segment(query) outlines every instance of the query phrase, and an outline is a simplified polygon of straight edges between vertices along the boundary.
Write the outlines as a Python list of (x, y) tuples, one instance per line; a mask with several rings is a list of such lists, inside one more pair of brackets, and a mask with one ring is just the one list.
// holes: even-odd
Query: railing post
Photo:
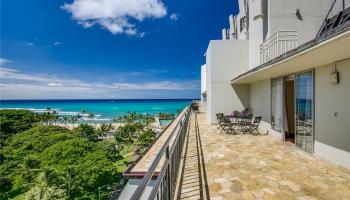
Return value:
[(166, 159), (167, 160), (169, 160), (168, 165), (166, 171), (166, 198), (169, 199), (170, 199), (171, 189), (170, 183), (171, 181), (170, 182), (171, 176), (170, 178), (171, 166), (171, 161), (169, 153), (169, 146), (168, 146), (165, 153)]

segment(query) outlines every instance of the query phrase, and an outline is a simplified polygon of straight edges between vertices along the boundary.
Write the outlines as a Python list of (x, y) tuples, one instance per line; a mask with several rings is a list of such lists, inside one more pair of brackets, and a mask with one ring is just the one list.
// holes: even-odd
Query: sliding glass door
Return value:
[(308, 73), (297, 74), (295, 77), (295, 101), (296, 111), (295, 122), (296, 126), (295, 127), (296, 135), (295, 140), (296, 138), (296, 146), (308, 152), (313, 153), (313, 145), (314, 141), (313, 130), (313, 116), (314, 94), (313, 87), (314, 89), (313, 78), (313, 72), (306, 72)]
[(281, 133), (283, 132), (283, 83), (282, 78), (278, 78), (276, 79), (272, 79), (271, 82), (271, 128)]

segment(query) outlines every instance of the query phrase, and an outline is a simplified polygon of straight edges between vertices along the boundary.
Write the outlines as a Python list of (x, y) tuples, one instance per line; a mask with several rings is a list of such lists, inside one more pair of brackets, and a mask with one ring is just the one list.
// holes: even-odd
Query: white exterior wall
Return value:
[[(330, 83), (330, 74), (334, 71), (335, 64), (332, 64), (321, 67), (315, 69), (315, 147), (314, 152), (317, 156), (322, 157), (337, 164), (350, 168), (350, 105), (350, 60), (337, 62), (336, 67), (340, 77), (340, 83), (336, 85)], [(333, 115), (337, 112), (337, 116)]]
[[(248, 3), (248, 25), (249, 53), (249, 68), (251, 69), (260, 65), (260, 45), (272, 35), (278, 31), (286, 30), (291, 31), (296, 31), (298, 35), (297, 38), (299, 46), (315, 38), (319, 30), (328, 11), (331, 7), (333, 0), (297, 0), (291, 1), (283, 0), (249, 0)], [(337, 1), (330, 15), (331, 16), (338, 14), (342, 7), (342, 1)], [(239, 0), (240, 12), (237, 16), (238, 31), (239, 29), (239, 19), (247, 14), (245, 11), (241, 12), (241, 3), (244, 7), (243, 1)], [(297, 8), (302, 18), (298, 18), (296, 14)], [(345, 5), (350, 6), (350, 0), (345, 0)], [(242, 39), (244, 34), (240, 33), (238, 35), (238, 39)], [(262, 6), (267, 2), (267, 7)], [(262, 14), (267, 13), (266, 16)]]
[(249, 103), (252, 113), (257, 116), (261, 115), (263, 117), (262, 120), (266, 122), (270, 123), (271, 119), (271, 81), (269, 80), (265, 80), (263, 81), (257, 82), (250, 85), (250, 101)]
[(265, 80), (263, 81), (258, 82), (251, 84), (250, 83), (249, 90), (249, 108), (254, 115), (255, 116), (262, 116), (262, 120), (259, 128), (262, 132), (263, 133), (271, 133), (281, 138), (282, 138), (282, 134), (281, 133), (276, 131), (271, 128), (271, 80)]
[(240, 40), (219, 40), (215, 41), (210, 41), (210, 43), (206, 55), (207, 77), (207, 118), (210, 123), (216, 123), (216, 113), (230, 113), (234, 110), (242, 110), (244, 106), (240, 99), (230, 84), (231, 79), (247, 70), (248, 62), (248, 41)]
[(245, 1), (247, 0), (238, 0), (238, 3), (240, 12), (235, 17), (236, 22), (237, 38), (239, 40), (246, 40), (248, 39), (248, 35), (247, 28), (246, 26), (241, 32), (240, 29), (241, 25), (240, 23), (240, 19), (247, 15), (246, 14), (245, 10), (246, 8)]
[[(306, 1), (298, 0), (296, 7), (297, 8), (299, 9), (303, 20), (297, 20), (296, 27), (296, 29), (298, 33), (298, 44), (300, 45), (305, 43), (315, 38), (326, 16), (328, 11), (330, 8), (333, 1), (334, 0), (310, 0)], [(337, 14), (340, 10), (336, 8), (334, 13), (332, 14)]]
[(207, 78), (206, 77), (207, 72), (206, 65), (202, 65), (201, 68), (201, 93), (203, 93), (207, 90), (206, 81)]
[[(293, 30), (297, 31), (298, 35), (298, 45), (301, 45), (315, 38), (334, 0), (293, 0), (295, 1), (268, 0), (268, 29), (267, 38), (273, 34), (278, 31), (283, 30)], [(339, 13), (342, 8), (342, 1), (337, 1), (330, 15), (332, 16)], [(298, 9), (302, 18), (300, 20), (296, 15), (296, 10)], [(345, 0), (345, 5), (350, 5), (350, 0)]]
[(207, 100), (206, 91), (207, 93), (207, 76), (206, 78), (207, 70), (206, 65), (202, 65), (201, 68), (201, 101), (203, 105), (205, 105)]
[(260, 64), (260, 46), (263, 42), (263, 21), (262, 17), (258, 17), (261, 15), (261, 6), (262, 0), (249, 0), (249, 30), (248, 29), (249, 35), (249, 67), (250, 69), (254, 68)]
[[(237, 31), (237, 40), (249, 40), (249, 70), (260, 65), (260, 45), (267, 39), (278, 31), (296, 31), (298, 36), (297, 37), (298, 45), (301, 45), (315, 38), (334, 0), (294, 0), (290, 1), (286, 0), (238, 0), (239, 9), (240, 11), (235, 17), (235, 23)], [(330, 15), (331, 16), (337, 15), (341, 9), (342, 11), (342, 1), (337, 1)], [(247, 23), (243, 30), (240, 31), (241, 24), (240, 18), (246, 17)], [(350, 6), (350, 0), (345, 0), (345, 7)], [(296, 14), (298, 9), (300, 17)]]
[(295, 0), (293, 1), (270, 0), (268, 0), (268, 1), (268, 23), (267, 38), (269, 37), (278, 31), (285, 30), (295, 30), (296, 32), (296, 26), (297, 18), (294, 12), (295, 12), (297, 2)]

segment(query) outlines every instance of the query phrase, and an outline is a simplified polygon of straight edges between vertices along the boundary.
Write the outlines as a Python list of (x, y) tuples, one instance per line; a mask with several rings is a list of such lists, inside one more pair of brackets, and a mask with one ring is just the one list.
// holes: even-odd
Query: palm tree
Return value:
[(72, 125), (74, 129), (75, 116), (70, 116), (72, 117), (68, 117), (68, 122), (72, 124)]
[(45, 173), (41, 172), (38, 176), (37, 181), (36, 179), (37, 195), (38, 199), (40, 200), (44, 199), (45, 194), (47, 191), (48, 185), (45, 175)]
[(112, 121), (113, 123), (117, 123), (118, 121), (118, 119), (117, 118), (113, 118)]
[(69, 119), (70, 118), (66, 116), (62, 116), (64, 117), (62, 118), (65, 125), (66, 128), (67, 123)]
[(142, 153), (154, 140), (156, 136), (156, 134), (153, 130), (149, 129), (145, 131), (141, 131), (138, 135), (136, 143), (137, 147), (136, 152), (138, 154)]
[(38, 161), (32, 157), (28, 156), (26, 156), (21, 164), (18, 165), (18, 170), (17, 174), (19, 174), (22, 179), (23, 181), (24, 179), (25, 184), (24, 184), (26, 187), (30, 185), (34, 179), (36, 171), (37, 172), (41, 170), (38, 167), (37, 169), (38, 163)]
[(40, 114), (36, 113), (36, 117), (35, 117), (37, 122), (41, 124), (42, 125), (44, 125), (44, 119), (43, 114)]
[(122, 133), (117, 131), (117, 132), (114, 133), (114, 137), (116, 141), (117, 145), (117, 150), (120, 151), (121, 147), (125, 144), (126, 140)]
[(90, 120), (94, 119), (95, 115), (93, 113), (89, 113), (88, 116), (89, 121)]
[(64, 190), (59, 188), (55, 186), (53, 186), (57, 184), (57, 180), (56, 178), (58, 174), (56, 172), (53, 168), (47, 167), (45, 168), (44, 168), (43, 172), (39, 173), (38, 177), (36, 179), (35, 183), (35, 187), (32, 187), (30, 191), (26, 193), (25, 198), (25, 200), (30, 200), (34, 199), (41, 200), (62, 200), (66, 199), (66, 195)]
[(78, 113), (75, 117), (77, 122), (79, 123), (80, 121), (81, 118), (82, 120), (82, 115), (81, 115)]
[(111, 131), (112, 127), (112, 124), (109, 124), (103, 123), (99, 126), (101, 127), (99, 128), (101, 132), (101, 136), (104, 137), (106, 137), (108, 132)]
[(55, 123), (56, 124), (59, 117), (58, 114), (59, 113), (55, 110), (53, 110), (50, 117), (52, 121), (52, 123)]
[(84, 124), (84, 117), (86, 117), (87, 110), (83, 109), (82, 108), (81, 114), (82, 112), (82, 117), (81, 118)]
[(66, 190), (66, 194), (69, 200), (72, 190), (76, 189), (78, 187), (77, 183), (78, 177), (78, 172), (75, 166), (68, 166), (66, 170), (63, 173), (62, 172), (60, 177), (62, 181), (64, 189)]
[(143, 120), (143, 122), (146, 128), (149, 129), (150, 129), (152, 124), (153, 122), (154, 124), (155, 120), (154, 116), (147, 114), (142, 116)]
[(46, 123), (46, 125), (49, 125), (50, 119), (50, 113), (52, 109), (49, 107), (47, 107), (43, 114), (43, 117)]

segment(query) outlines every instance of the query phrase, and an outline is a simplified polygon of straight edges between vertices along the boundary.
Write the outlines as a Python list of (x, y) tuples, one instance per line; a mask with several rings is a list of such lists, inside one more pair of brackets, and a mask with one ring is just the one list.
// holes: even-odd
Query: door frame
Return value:
[[(314, 75), (315, 77), (314, 69), (311, 69), (313, 70), (309, 70), (300, 72), (294, 74), (296, 80), (297, 74), (298, 75), (310, 73), (311, 73), (312, 91), (312, 105), (311, 103), (312, 115), (312, 148), (311, 152), (309, 152), (303, 149), (299, 148), (296, 144), (296, 135), (297, 137), (296, 130), (295, 131), (295, 137), (294, 135), (295, 141), (295, 146), (299, 149), (303, 150), (304, 152), (312, 154), (314, 153), (315, 145), (315, 80)], [(297, 123), (296, 103), (297, 96), (297, 92), (296, 81), (294, 83), (294, 93), (295, 91), (294, 98), (295, 96), (294, 103), (295, 109), (294, 113), (295, 123), (295, 128), (297, 127), (296, 123)]]
[(292, 78), (294, 82), (293, 84), (294, 86), (294, 98), (293, 102), (294, 106), (293, 114), (294, 120), (294, 143), (290, 143), (294, 145), (295, 145), (296, 139), (295, 127), (296, 127), (296, 93), (295, 80), (296, 74), (292, 74), (281, 77), (283, 78), (283, 107), (284, 111), (283, 120), (283, 141), (286, 142), (286, 131), (290, 131), (288, 130), (286, 130), (286, 123), (288, 123), (286, 117), (287, 113), (286, 112), (286, 103), (285, 105), (286, 97), (285, 99), (286, 92), (285, 87), (285, 83), (287, 80), (288, 79)]
[[(286, 118), (286, 113), (285, 94), (286, 94), (285, 87), (285, 82), (288, 77), (293, 77), (294, 79), (294, 115), (293, 113), (294, 119), (294, 128), (295, 126), (294, 141), (295, 141), (293, 145), (305, 152), (313, 154), (314, 153), (315, 145), (315, 73), (313, 68), (312, 70), (308, 70), (299, 72), (298, 73), (288, 74), (280, 77), (272, 78), (275, 79), (281, 78), (282, 82), (282, 103), (284, 116), (283, 114), (283, 124), (282, 141), (286, 142), (286, 133), (285, 135), (286, 129)], [(296, 127), (297, 119), (296, 121), (297, 116), (296, 111), (296, 102), (297, 94), (296, 79), (297, 75), (303, 74), (307, 74), (305, 73), (311, 73), (312, 85), (312, 106), (311, 104), (312, 112), (312, 144), (313, 142), (312, 148), (312, 152), (308, 152), (298, 147), (297, 147), (296, 142), (297, 137), (296, 130), (297, 125)], [(271, 99), (271, 105), (272, 103), (272, 97)], [(272, 105), (271, 108), (272, 110)]]

